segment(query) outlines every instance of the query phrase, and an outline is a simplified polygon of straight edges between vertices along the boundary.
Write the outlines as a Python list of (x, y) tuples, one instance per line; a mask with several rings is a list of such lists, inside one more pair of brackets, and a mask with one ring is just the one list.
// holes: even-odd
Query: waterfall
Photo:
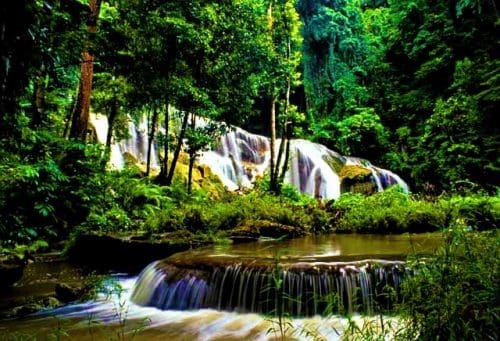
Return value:
[[(112, 143), (111, 150), (110, 161), (109, 163), (112, 169), (124, 169), (126, 157), (133, 157), (135, 161), (141, 164), (146, 164), (147, 160), (148, 138), (148, 124), (147, 119), (144, 115), (136, 125), (131, 119), (128, 125), (128, 138)], [(105, 144), (108, 128), (108, 122), (106, 116), (99, 114), (92, 114), (90, 118), (90, 123), (95, 129), (98, 142)], [(155, 144), (153, 141), (151, 153), (151, 168), (159, 168), (159, 159)]]
[[(354, 157), (343, 156), (331, 150), (320, 144), (301, 139), (290, 140), (290, 159), (284, 179), (285, 183), (291, 184), (300, 191), (317, 198), (328, 199), (335, 199), (339, 197), (342, 191), (342, 179), (339, 174), (345, 166), (353, 166), (367, 171), (372, 174), (369, 180), (377, 191), (382, 191), (390, 185), (399, 185), (404, 191), (408, 192), (408, 186), (399, 176), (388, 170), (373, 166), (369, 161)], [(250, 133), (238, 127), (232, 127), (226, 134), (220, 137), (216, 148), (203, 152), (199, 159), (199, 163), (208, 166), (214, 174), (218, 176), (228, 190), (236, 190), (251, 187), (258, 178), (264, 176), (270, 165), (270, 138)], [(130, 120), (128, 138), (114, 143), (112, 147), (110, 164), (113, 168), (122, 169), (125, 163), (125, 156), (131, 156), (137, 162), (145, 164), (147, 156), (148, 128), (147, 121), (144, 116), (136, 125)], [(105, 117), (101, 115), (92, 115), (91, 122), (95, 129), (98, 140), (104, 144), (108, 125)], [(151, 168), (159, 168), (159, 159), (155, 144), (153, 142)], [(207, 124), (207, 120), (199, 119), (197, 125)], [(275, 149), (278, 150), (281, 141), (277, 139)]]
[[(284, 179), (286, 183), (291, 184), (300, 191), (317, 198), (332, 199), (338, 198), (341, 193), (341, 180), (339, 173), (344, 166), (356, 166), (372, 173), (371, 179), (377, 191), (382, 191), (391, 185), (399, 185), (405, 192), (409, 191), (407, 184), (398, 176), (392, 172), (372, 165), (369, 161), (359, 158), (342, 156), (320, 144), (301, 139), (290, 140), (290, 159)], [(252, 134), (239, 127), (220, 138), (219, 147), (214, 150), (204, 152), (199, 162), (208, 166), (221, 180), (229, 190), (235, 190), (244, 187), (250, 187), (258, 177), (263, 177), (270, 164), (270, 142), (268, 138), (263, 136)], [(277, 151), (281, 140), (277, 140), (275, 147)]]
[(165, 310), (186, 310), (206, 308), (243, 313), (287, 314), (294, 316), (308, 316), (337, 313), (344, 314), (360, 313), (373, 314), (388, 308), (395, 302), (389, 293), (397, 293), (401, 281), (408, 272), (403, 263), (398, 261), (366, 260), (342, 263), (299, 263), (282, 268), (281, 266), (265, 267), (246, 264), (217, 265), (212, 267), (206, 264), (203, 268), (197, 269), (184, 268), (171, 264), (166, 261), (153, 263), (144, 269), (139, 276), (132, 298), (136, 304), (155, 307)]
[(258, 175), (262, 176), (269, 166), (270, 156), (270, 141), (265, 137), (249, 133), (240, 128), (235, 128), (223, 135), (220, 139), (218, 148), (203, 153), (199, 162), (208, 166), (221, 180), (226, 187), (230, 190), (235, 190), (244, 187), (250, 187)]

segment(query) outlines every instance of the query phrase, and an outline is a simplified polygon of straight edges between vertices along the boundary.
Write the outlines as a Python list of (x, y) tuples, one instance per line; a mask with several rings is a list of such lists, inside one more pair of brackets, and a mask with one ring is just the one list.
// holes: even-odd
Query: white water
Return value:
[[(136, 126), (133, 121), (129, 120), (128, 133), (128, 138), (117, 142), (113, 140), (111, 148), (111, 153), (109, 165), (114, 169), (122, 169), (125, 165), (125, 157), (127, 154), (134, 157), (138, 162), (145, 165), (147, 161), (148, 137), (148, 124), (147, 119), (144, 115)], [(90, 124), (95, 128), (97, 140), (101, 143), (106, 143), (106, 139), (108, 128), (108, 122), (106, 116), (99, 114), (92, 114), (90, 120)], [(158, 153), (156, 149), (155, 143), (153, 143), (151, 153), (151, 168), (155, 169), (159, 169), (159, 162)]]
[[(290, 157), (288, 169), (285, 175), (285, 182), (291, 184), (302, 192), (317, 198), (332, 199), (338, 198), (341, 193), (341, 180), (333, 164), (338, 168), (347, 165), (355, 165), (369, 170), (372, 174), (372, 181), (379, 192), (391, 185), (396, 184), (402, 187), (404, 191), (408, 192), (408, 186), (399, 176), (388, 170), (373, 166), (369, 161), (353, 157), (343, 156), (319, 144), (300, 139), (293, 139), (290, 144)], [(268, 170), (270, 162), (270, 139), (260, 135), (252, 134), (240, 128), (235, 127), (221, 137), (218, 148), (204, 152), (199, 159), (199, 163), (206, 165), (216, 174), (227, 188), (233, 191), (238, 189), (251, 187), (257, 178), (262, 177)], [(147, 154), (148, 130), (147, 120), (143, 118), (137, 126), (131, 121), (129, 125), (129, 138), (112, 144), (110, 166), (116, 169), (122, 169), (125, 163), (124, 155), (129, 154), (142, 164), (146, 164)], [(105, 115), (92, 115), (91, 122), (95, 129), (97, 137), (100, 142), (105, 143), (108, 126)], [(153, 142), (151, 168), (158, 168), (159, 162), (158, 154)], [(280, 139), (275, 144), (276, 155), (278, 153)], [(199, 119), (199, 124), (207, 124), (204, 120)]]
[[(72, 305), (38, 314), (34, 321), (27, 320), (28, 328), (35, 326), (37, 317), (41, 322), (48, 317), (54, 321), (53, 315), (60, 321), (70, 320), (78, 323), (67, 330), (69, 338), (88, 339), (101, 339), (97, 333), (97, 337), (89, 335), (89, 324), (90, 318), (95, 329), (102, 328), (124, 328), (126, 340), (133, 336), (135, 340), (167, 339), (171, 341), (176, 340), (267, 340), (280, 339), (279, 323), (276, 319), (256, 314), (243, 314), (206, 309), (187, 311), (160, 310), (155, 308), (138, 306), (130, 301), (130, 295), (136, 282), (135, 278), (122, 279), (118, 282), (124, 291), (119, 295), (110, 296), (102, 294), (98, 300), (79, 304)], [(315, 316), (310, 318), (285, 319), (284, 326), (286, 335), (296, 340), (342, 340), (346, 338), (344, 334), (348, 327), (348, 319), (337, 316), (323, 317)], [(376, 324), (379, 317), (369, 318), (356, 315), (351, 319), (359, 326)], [(393, 318), (384, 317), (384, 323), (391, 323), (396, 327), (397, 321)]]

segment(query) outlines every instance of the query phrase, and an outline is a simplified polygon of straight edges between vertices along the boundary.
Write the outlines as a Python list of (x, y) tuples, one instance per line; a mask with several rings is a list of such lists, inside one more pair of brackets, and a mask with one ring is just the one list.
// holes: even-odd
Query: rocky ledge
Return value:
[(264, 220), (245, 220), (235, 228), (229, 232), (229, 237), (234, 243), (249, 242), (255, 241), (261, 238), (286, 239), (300, 237), (306, 235), (306, 232), (302, 229), (287, 225)]
[(0, 255), (0, 288), (8, 287), (12, 285), (22, 277), (24, 269), (26, 265), (26, 261), (25, 257), (20, 257), (16, 255)]
[(207, 244), (207, 242), (199, 239), (188, 231), (178, 231), (152, 235), (141, 235), (137, 234), (133, 235), (105, 234), (82, 234), (77, 236), (71, 244), (67, 251), (67, 256), (69, 261), (76, 264), (92, 266), (98, 268), (112, 269), (117, 271), (136, 272), (140, 271), (144, 266), (153, 261), (167, 257), (175, 253), (187, 250)]

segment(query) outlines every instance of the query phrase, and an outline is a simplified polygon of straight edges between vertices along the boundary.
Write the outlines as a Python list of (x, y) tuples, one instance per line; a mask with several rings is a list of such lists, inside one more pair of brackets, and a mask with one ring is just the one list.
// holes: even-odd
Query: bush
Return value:
[(0, 240), (3, 245), (12, 246), (19, 243), (28, 244), (40, 239), (48, 241), (57, 241), (67, 237), (70, 232), (70, 228), (83, 222), (90, 212), (89, 207), (90, 199), (88, 195), (81, 195), (82, 189), (87, 187), (89, 182), (98, 172), (102, 172), (102, 147), (91, 145), (85, 146), (81, 144), (56, 138), (43, 131), (33, 136), (25, 155), (14, 155), (0, 152), (2, 161), (0, 168)]
[(344, 194), (333, 206), (342, 213), (335, 227), (336, 231), (349, 232), (347, 231), (377, 233), (393, 233), (416, 232), (435, 231), (445, 226), (446, 218), (445, 212), (439, 207), (429, 202), (414, 200), (408, 195), (400, 191), (398, 187), (394, 186), (385, 191), (367, 197), (360, 194)]
[(436, 340), (497, 340), (500, 321), (500, 300), (498, 283), (500, 283), (500, 234), (498, 230), (485, 233), (475, 233), (462, 226), (447, 231), (445, 244), (437, 253), (433, 259), (422, 262), (418, 259), (410, 260), (409, 265), (415, 269), (415, 275), (406, 279), (402, 286), (402, 295), (403, 299), (398, 312), (403, 318), (405, 339)]
[(448, 207), (454, 220), (462, 220), (462, 223), (471, 228), (478, 231), (487, 230), (498, 228), (500, 220), (500, 196), (487, 196), (476, 194), (469, 196), (454, 196), (441, 202), (444, 207)]
[(350, 193), (343, 194), (334, 204), (334, 208), (339, 216), (334, 229), (343, 232), (389, 233), (420, 232), (436, 231), (441, 230), (456, 222), (466, 225), (475, 230), (487, 230), (497, 228), (500, 214), (500, 198), (481, 195), (465, 196), (467, 197), (455, 196), (440, 199), (435, 202), (417, 199), (407, 194), (403, 193), (396, 187), (392, 187), (387, 190), (370, 196)]

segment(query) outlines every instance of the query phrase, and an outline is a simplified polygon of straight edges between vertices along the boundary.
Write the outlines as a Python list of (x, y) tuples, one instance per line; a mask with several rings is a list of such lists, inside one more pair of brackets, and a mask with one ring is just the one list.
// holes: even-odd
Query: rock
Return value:
[(56, 298), (62, 302), (67, 303), (72, 302), (78, 300), (84, 295), (84, 291), (83, 287), (77, 286), (72, 286), (65, 283), (58, 283), (55, 288), (55, 292)]
[(377, 187), (373, 180), (372, 172), (368, 169), (361, 166), (355, 165), (347, 165), (342, 168), (339, 174), (341, 181), (341, 193), (349, 192), (365, 194), (372, 194), (377, 192)]
[(51, 296), (43, 298), (42, 303), (45, 308), (47, 308), (51, 309), (59, 307), (63, 305), (63, 302), (62, 302), (58, 299), (56, 297)]
[(302, 229), (287, 225), (264, 220), (260, 220), (256, 221), (252, 220), (247, 220), (231, 231), (229, 237), (233, 242), (238, 243), (254, 241), (264, 237), (277, 239), (282, 238), (288, 239), (302, 236), (307, 233)]
[(43, 309), (44, 308), (42, 305), (34, 303), (30, 303), (25, 305), (19, 306), (12, 309), (10, 315), (12, 317), (23, 317), (27, 315), (32, 314)]
[(177, 231), (168, 233), (152, 235), (125, 235), (125, 236), (110, 234), (84, 234), (77, 236), (67, 252), (68, 259), (72, 262), (78, 264), (89, 265), (103, 269), (111, 269), (120, 271), (135, 272), (140, 271), (146, 265), (155, 260), (164, 258), (181, 251), (185, 251), (193, 247), (199, 246), (207, 243), (195, 239), (189, 231)]
[(21, 279), (24, 269), (26, 265), (26, 261), (24, 257), (22, 258), (16, 255), (0, 255), (0, 288), (4, 288), (12, 286), (16, 282)]

